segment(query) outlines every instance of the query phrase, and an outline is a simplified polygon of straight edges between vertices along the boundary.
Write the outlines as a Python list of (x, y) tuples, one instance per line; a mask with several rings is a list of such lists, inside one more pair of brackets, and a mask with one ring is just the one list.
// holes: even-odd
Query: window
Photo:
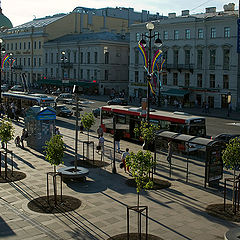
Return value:
[(174, 40), (178, 40), (179, 38), (179, 30), (174, 30)]
[(136, 41), (139, 42), (140, 40), (140, 33), (136, 33)]
[(185, 73), (185, 87), (189, 87), (190, 81), (190, 74), (189, 73)]
[(56, 55), (56, 63), (59, 63), (59, 56), (57, 52)]
[(178, 50), (174, 50), (173, 53), (173, 63), (176, 68), (178, 64)]
[(78, 62), (77, 61), (77, 54), (78, 53), (74, 52), (74, 57), (73, 55), (74, 59), (74, 63)]
[(185, 65), (190, 65), (190, 50), (185, 50)]
[(73, 78), (76, 79), (76, 69), (74, 69), (73, 74)]
[(38, 60), (39, 63), (39, 66), (41, 66), (41, 58), (39, 58), (39, 62)]
[(48, 63), (48, 54), (46, 52), (45, 57), (45, 63)]
[(108, 81), (109, 76), (109, 72), (110, 71), (106, 70), (105, 69), (104, 76), (105, 81)]
[(186, 29), (185, 32), (185, 39), (190, 39), (190, 29)]
[(81, 52), (80, 55), (80, 64), (83, 64), (83, 52)]
[(174, 86), (178, 86), (178, 73), (173, 73), (173, 84)]
[(230, 36), (230, 27), (224, 27), (224, 36), (225, 38), (229, 38)]
[(91, 70), (87, 69), (87, 80), (90, 80), (90, 71)]
[(211, 69), (215, 69), (216, 55), (216, 50), (215, 49), (211, 49), (210, 52), (210, 64), (209, 68)]
[(90, 64), (90, 52), (87, 52), (87, 64)]
[(32, 48), (31, 47), (31, 42), (28, 42), (28, 49)]
[(163, 31), (163, 38), (164, 40), (168, 40), (168, 32), (167, 31)]
[(139, 72), (137, 71), (135, 71), (135, 82), (138, 82), (139, 80)]
[(20, 41), (19, 46), (20, 51), (22, 48), (22, 43)]
[(210, 38), (216, 38), (216, 28), (211, 28), (211, 33)]
[(105, 64), (109, 64), (109, 52), (105, 52), (104, 56), (105, 54)]
[(53, 67), (52, 69), (51, 67), (50, 72), (51, 78), (53, 75)]
[(223, 49), (223, 69), (225, 70), (229, 70), (230, 66), (230, 49)]
[(24, 42), (23, 47), (25, 50), (26, 48), (26, 42)]
[(202, 85), (202, 74), (197, 74), (197, 87), (200, 87), (201, 89)]
[(94, 72), (94, 79), (97, 80), (97, 69), (95, 69)]
[(203, 39), (203, 29), (198, 29), (198, 39)]
[(203, 51), (201, 50), (197, 50), (197, 68), (202, 69), (202, 65), (203, 55)]
[(210, 74), (210, 88), (215, 88), (215, 74)]
[(26, 66), (26, 58), (23, 58), (23, 65)]
[(41, 41), (39, 41), (39, 44), (38, 48), (41, 49)]
[(138, 65), (139, 63), (139, 51), (135, 51), (135, 65)]
[(162, 73), (162, 83), (163, 85), (167, 85), (167, 73)]
[(28, 58), (28, 66), (31, 66), (31, 58)]
[(53, 64), (53, 53), (51, 53), (51, 61), (50, 59), (51, 62), (49, 63)]
[(35, 50), (37, 46), (37, 42), (35, 41), (34, 41), (34, 48)]
[(98, 60), (98, 52), (94, 52), (94, 63), (97, 64)]
[(154, 40), (158, 39), (159, 37), (159, 32), (155, 31), (154, 34)]
[(15, 50), (17, 50), (18, 46), (17, 48), (17, 43), (15, 43)]
[(36, 64), (36, 58), (34, 57), (33, 61), (34, 59), (34, 63), (33, 63), (35, 68)]
[(223, 75), (223, 89), (229, 89), (229, 76), (227, 75)]
[(23, 59), (19, 58), (19, 65), (22, 65), (22, 60)]
[(80, 72), (80, 79), (83, 79), (83, 69), (81, 69)]
[(13, 43), (11, 43), (11, 50), (13, 50)]

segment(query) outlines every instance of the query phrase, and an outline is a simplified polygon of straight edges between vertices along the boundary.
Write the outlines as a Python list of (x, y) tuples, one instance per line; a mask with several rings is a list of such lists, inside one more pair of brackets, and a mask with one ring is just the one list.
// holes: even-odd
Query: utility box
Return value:
[(50, 140), (50, 139), (53, 135), (55, 132), (55, 128), (56, 112), (53, 108), (49, 107), (44, 107), (34, 106), (29, 108), (26, 112), (25, 123), (25, 127), (28, 131), (27, 146), (36, 150), (41, 151), (43, 150), (43, 146), (46, 146), (45, 142)]

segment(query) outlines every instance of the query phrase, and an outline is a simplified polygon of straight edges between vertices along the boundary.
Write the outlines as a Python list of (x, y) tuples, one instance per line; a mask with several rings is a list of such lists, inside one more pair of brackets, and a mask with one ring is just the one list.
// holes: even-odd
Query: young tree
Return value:
[[(234, 181), (235, 183), (236, 175), (236, 170), (239, 168), (240, 164), (240, 138), (238, 137), (235, 138), (230, 140), (225, 150), (223, 150), (223, 155), (222, 157), (224, 165), (226, 168), (234, 171)], [(235, 192), (235, 184), (233, 184), (233, 204), (235, 200), (235, 198), (234, 200)]]
[(143, 148), (147, 150), (149, 150), (153, 144), (154, 143), (155, 133), (161, 128), (158, 126), (156, 126), (150, 123), (149, 125), (148, 122), (142, 121), (141, 124), (140, 128), (135, 128), (134, 131), (135, 134), (140, 135), (140, 137), (144, 140), (144, 144)]
[(138, 195), (137, 205), (139, 208), (140, 202), (140, 191), (143, 189), (147, 189), (152, 188), (153, 184), (149, 176), (151, 174), (149, 174), (154, 165), (154, 162), (152, 158), (151, 152), (149, 151), (144, 152), (140, 150), (136, 154), (132, 152), (126, 158), (126, 164), (129, 168), (136, 183), (136, 188)]
[(5, 118), (3, 118), (0, 123), (0, 137), (2, 144), (5, 144), (6, 153), (7, 151), (7, 146), (8, 142), (14, 138), (14, 128), (11, 121), (9, 119)]
[(81, 121), (85, 129), (87, 129), (88, 133), (88, 143), (89, 141), (89, 133), (90, 129), (95, 122), (95, 118), (93, 114), (91, 113), (86, 113), (81, 117)]
[(54, 165), (54, 173), (56, 173), (56, 166), (64, 162), (61, 160), (63, 159), (65, 147), (64, 142), (61, 135), (55, 135), (48, 141), (46, 141), (45, 152), (46, 154), (45, 159), (49, 161), (51, 165)]

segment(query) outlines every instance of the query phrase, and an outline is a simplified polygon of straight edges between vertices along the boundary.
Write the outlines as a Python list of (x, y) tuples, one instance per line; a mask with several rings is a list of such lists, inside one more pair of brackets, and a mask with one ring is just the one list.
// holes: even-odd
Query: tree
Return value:
[(7, 153), (7, 146), (8, 142), (14, 138), (14, 128), (11, 121), (9, 119), (5, 118), (3, 118), (0, 123), (0, 138), (2, 143), (5, 144), (5, 147)]
[(51, 165), (54, 165), (54, 173), (56, 173), (56, 166), (64, 162), (62, 160), (64, 155), (65, 145), (61, 135), (55, 135), (48, 141), (46, 141), (45, 152), (46, 154), (45, 159), (49, 161)]
[(153, 144), (155, 136), (155, 134), (159, 129), (160, 131), (160, 127), (144, 121), (142, 121), (141, 124), (140, 128), (135, 128), (134, 131), (135, 134), (140, 135), (140, 136), (144, 141), (144, 149), (149, 150), (149, 147)]
[(86, 113), (81, 117), (81, 121), (85, 129), (87, 129), (88, 133), (88, 143), (89, 141), (89, 133), (90, 129), (95, 122), (95, 118), (93, 114), (91, 113)]
[(126, 158), (126, 164), (129, 168), (136, 183), (136, 188), (138, 195), (137, 205), (139, 208), (140, 201), (139, 197), (141, 189), (147, 189), (152, 188), (153, 184), (149, 176), (150, 176), (150, 172), (154, 165), (154, 162), (152, 158), (151, 152), (149, 151), (144, 152), (140, 150), (136, 154), (132, 152)]
[[(234, 170), (234, 181), (235, 183), (236, 175), (236, 171), (239, 167), (240, 163), (240, 139), (239, 137), (235, 137), (237, 138), (231, 139), (227, 145), (226, 149), (223, 150), (223, 155), (222, 157), (224, 165), (227, 169)], [(235, 201), (235, 184), (233, 184), (233, 205)]]

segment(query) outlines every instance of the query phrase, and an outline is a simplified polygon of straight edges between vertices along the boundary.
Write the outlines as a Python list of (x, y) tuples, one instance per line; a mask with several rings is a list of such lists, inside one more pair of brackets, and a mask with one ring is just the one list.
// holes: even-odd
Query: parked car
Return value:
[(66, 117), (70, 117), (73, 113), (69, 108), (64, 105), (57, 105), (55, 109), (56, 109), (56, 115), (59, 116)]
[(123, 98), (115, 98), (113, 99), (108, 101), (107, 104), (110, 105), (127, 105), (128, 104), (127, 100), (126, 100)]
[(20, 85), (13, 85), (15, 86), (11, 87), (11, 91), (24, 91), (23, 87)]
[(94, 109), (92, 111), (93, 115), (97, 118), (97, 117), (101, 117), (100, 116), (101, 109), (99, 108)]
[(237, 137), (240, 137), (240, 134), (227, 134), (223, 133), (218, 135), (214, 137), (211, 138), (214, 140), (222, 141), (226, 143), (229, 143), (230, 140)]
[(74, 102), (73, 95), (69, 93), (62, 93), (56, 98), (56, 102), (60, 102), (68, 104), (72, 104)]
[(51, 92), (52, 95), (57, 96), (60, 94), (61, 94), (61, 89), (59, 88), (56, 90)]
[(8, 91), (8, 87), (4, 85), (1, 85), (1, 91), (3, 92), (7, 92)]

